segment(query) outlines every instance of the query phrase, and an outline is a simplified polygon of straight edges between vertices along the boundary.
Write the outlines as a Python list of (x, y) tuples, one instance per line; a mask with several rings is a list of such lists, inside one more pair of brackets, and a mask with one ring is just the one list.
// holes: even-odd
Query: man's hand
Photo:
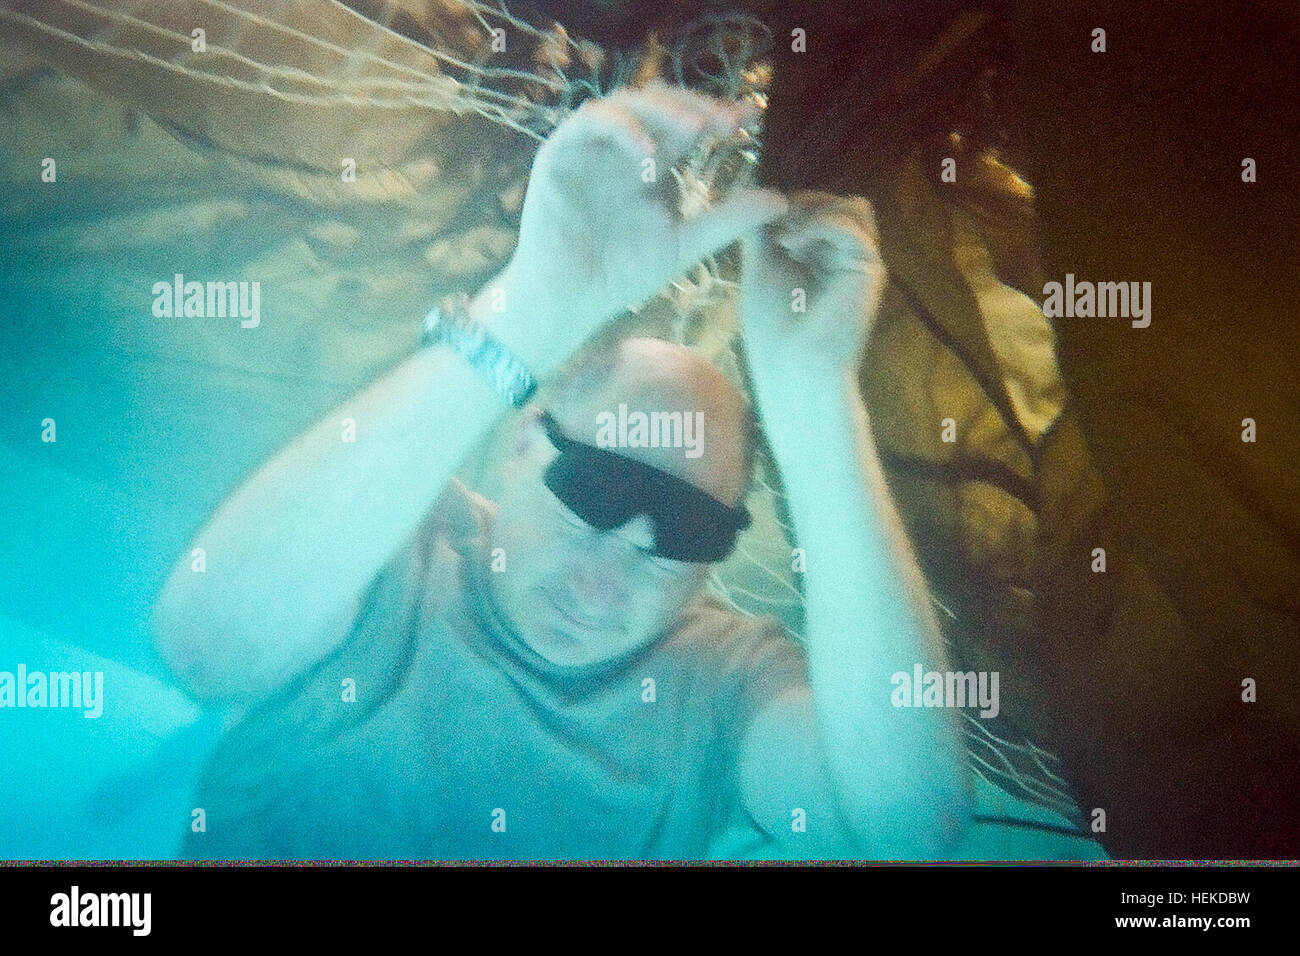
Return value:
[(800, 375), (835, 376), (855, 370), (878, 310), (887, 274), (877, 248), (877, 228), (870, 205), (863, 198), (845, 198), (818, 192), (794, 193), (788, 214), (745, 237), (740, 299), (743, 333), (751, 364), (761, 366), (775, 365)]
[(787, 205), (780, 195), (764, 190), (742, 190), (687, 222), (677, 212), (672, 169), (710, 138), (727, 138), (745, 120), (739, 108), (681, 89), (655, 84), (644, 89), (623, 91), (584, 104), (558, 127), (536, 155), (524, 204), (517, 248), (504, 273), (506, 285), (536, 307), (528, 311), (555, 327), (537, 332), (551, 338), (544, 352), (561, 360), (577, 348), (605, 321), (629, 306), (636, 306), (701, 259), (781, 214)]

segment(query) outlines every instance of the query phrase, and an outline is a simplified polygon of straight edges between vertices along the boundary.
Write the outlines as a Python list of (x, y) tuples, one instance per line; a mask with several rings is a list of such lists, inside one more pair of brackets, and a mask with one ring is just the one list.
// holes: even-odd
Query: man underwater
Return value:
[[(157, 647), (189, 693), (229, 712), (231, 728), (202, 773), (195, 802), (204, 822), (187, 834), (182, 856), (198, 858), (679, 859), (715, 857), (941, 859), (961, 856), (974, 826), (975, 798), (955, 709), (894, 707), (891, 674), (946, 669), (938, 629), (879, 467), (855, 376), (885, 282), (870, 209), (863, 200), (745, 189), (686, 221), (661, 185), (669, 169), (744, 121), (736, 107), (657, 84), (583, 104), (540, 148), (532, 169), (516, 250), (503, 272), (461, 308), (448, 302), (425, 346), (291, 442), (230, 495), (196, 537), (208, 567), (201, 575), (184, 559), (173, 569), (153, 611)], [(799, 546), (805, 551), (806, 651), (771, 618), (739, 616), (702, 592), (711, 565), (733, 549), (754, 464), (753, 412), (720, 371), (684, 347), (648, 339), (608, 340), (570, 360), (623, 310), (644, 301), (701, 258), (742, 239), (741, 332), (761, 424), (781, 473)], [(702, 455), (671, 444), (602, 448), (599, 422), (619, 408), (703, 417)], [(524, 407), (497, 504), (452, 477), (457, 466), (511, 407)], [(529, 404), (539, 381), (546, 401)], [(339, 440), (350, 420), (357, 440)]]

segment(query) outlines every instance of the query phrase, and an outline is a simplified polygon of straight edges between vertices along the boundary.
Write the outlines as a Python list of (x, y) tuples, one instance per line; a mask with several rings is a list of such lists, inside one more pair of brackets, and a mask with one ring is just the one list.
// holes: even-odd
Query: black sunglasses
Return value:
[(640, 513), (650, 516), (655, 528), (655, 555), (684, 562), (705, 563), (724, 559), (733, 549), (739, 532), (751, 525), (751, 515), (743, 505), (729, 507), (683, 479), (608, 450), (578, 442), (565, 435), (551, 414), (543, 411), (540, 421), (559, 454), (545, 471), (544, 482), (547, 488), (586, 523), (603, 532), (620, 526)]

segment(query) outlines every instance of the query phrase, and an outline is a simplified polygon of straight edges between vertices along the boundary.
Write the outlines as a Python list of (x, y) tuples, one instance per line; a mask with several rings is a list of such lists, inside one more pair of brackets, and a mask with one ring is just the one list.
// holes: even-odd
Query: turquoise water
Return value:
[[(220, 715), (202, 712), (177, 689), (154, 651), (145, 621), (167, 570), (215, 506), (257, 463), (373, 375), (405, 346), (379, 316), (411, 328), (428, 291), (394, 277), (409, 275), (413, 263), (380, 240), (362, 244), (361, 235), (390, 236), (393, 224), (371, 210), (326, 210), (265, 191), (205, 152), (181, 144), (151, 122), (80, 84), (20, 60), (0, 88), (0, 247), (0, 324), (6, 341), (0, 352), (0, 670), (103, 672), (104, 713), (90, 719), (71, 709), (0, 708), (0, 857), (168, 857), (188, 822), (187, 793), (220, 728)], [(262, 280), (261, 325), (243, 329), (238, 319), (162, 318), (153, 315), (153, 286), (178, 272), (216, 281)], [(356, 225), (347, 249), (324, 225), (340, 215)], [(41, 181), (42, 159), (57, 159), (55, 182)], [(379, 297), (368, 283), (395, 287)]]
[[(230, 400), (200, 376), (157, 360), (113, 350), (104, 338), (113, 304), (74, 290), (84, 264), (70, 262), (40, 274), (8, 272), (1, 277), (4, 328), (11, 343), (3, 363), (5, 430), (0, 448), (0, 477), (6, 491), (0, 551), (0, 670), (103, 673), (103, 714), (89, 719), (76, 709), (4, 709), (0, 748), (0, 857), (102, 858), (168, 857), (185, 822), (186, 790), (219, 731), (219, 716), (203, 713), (176, 689), (152, 649), (145, 621), (160, 578), (202, 516), (206, 503), (250, 461), (240, 441), (224, 438), (209, 412)], [(54, 419), (56, 441), (41, 441), (46, 419)]]

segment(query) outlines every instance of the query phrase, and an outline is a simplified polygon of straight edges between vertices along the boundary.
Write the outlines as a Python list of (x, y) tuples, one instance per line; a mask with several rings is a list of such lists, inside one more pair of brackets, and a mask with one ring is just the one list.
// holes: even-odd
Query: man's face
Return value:
[(619, 657), (653, 640), (670, 625), (706, 580), (710, 565), (670, 560), (653, 555), (653, 523), (644, 515), (637, 515), (626, 524), (602, 534), (570, 511), (543, 483), (543, 473), (557, 453), (537, 423), (530, 421), (526, 426), (526, 436), (508, 470), (490, 545), (505, 550), (505, 570), (487, 575), (494, 599), (526, 644), (556, 665), (584, 665)]

